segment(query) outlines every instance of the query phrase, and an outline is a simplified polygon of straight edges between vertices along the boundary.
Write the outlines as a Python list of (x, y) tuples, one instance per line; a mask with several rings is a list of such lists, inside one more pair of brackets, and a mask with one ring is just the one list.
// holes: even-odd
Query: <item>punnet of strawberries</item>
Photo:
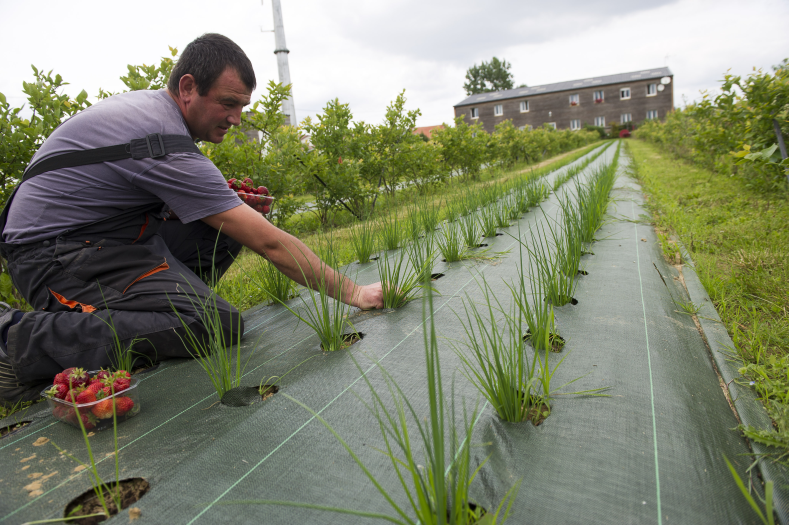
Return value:
[(265, 215), (270, 212), (274, 198), (269, 195), (268, 189), (264, 186), (254, 187), (254, 182), (249, 177), (242, 180), (231, 178), (227, 182), (229, 188), (235, 191), (241, 200), (257, 211)]
[(102, 370), (90, 373), (81, 368), (71, 367), (55, 375), (52, 386), (44, 390), (42, 394), (49, 399), (55, 417), (76, 427), (80, 426), (78, 418), (82, 418), (82, 425), (87, 431), (102, 425), (102, 420), (109, 420), (107, 424), (112, 425), (114, 404), (116, 418), (130, 417), (139, 411), (139, 405), (136, 401), (136, 393), (132, 385), (131, 375), (125, 370), (114, 371)]

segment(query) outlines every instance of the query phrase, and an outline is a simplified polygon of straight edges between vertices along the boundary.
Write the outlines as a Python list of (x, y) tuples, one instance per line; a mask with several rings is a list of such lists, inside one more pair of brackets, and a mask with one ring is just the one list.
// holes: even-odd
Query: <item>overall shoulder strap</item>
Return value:
[(141, 139), (133, 139), (128, 143), (67, 153), (50, 157), (37, 162), (27, 168), (20, 183), (42, 173), (59, 169), (127, 159), (159, 158), (171, 153), (195, 153), (202, 154), (191, 137), (184, 135), (162, 135), (157, 133), (148, 135)]
[[(164, 135), (157, 133), (148, 135), (141, 139), (133, 139), (128, 143), (67, 153), (54, 156), (35, 162), (26, 169), (21, 180), (7, 200), (0, 214), (0, 243), (2, 239), (2, 233), (6, 225), (9, 208), (15, 194), (23, 182), (37, 175), (58, 169), (129, 159), (159, 158), (169, 154), (178, 153), (193, 153), (202, 154), (192, 138), (186, 135)], [(4, 255), (1, 248), (0, 255)]]

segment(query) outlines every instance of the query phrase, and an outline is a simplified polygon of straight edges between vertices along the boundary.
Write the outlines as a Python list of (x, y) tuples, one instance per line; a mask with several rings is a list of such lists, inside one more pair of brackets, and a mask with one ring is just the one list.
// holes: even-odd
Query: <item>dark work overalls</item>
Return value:
[[(222, 299), (213, 295), (209, 285), (213, 260), (213, 279), (225, 272), (241, 249), (240, 244), (201, 221), (185, 225), (177, 220), (168, 220), (162, 204), (142, 209), (134, 209), (61, 234), (45, 241), (21, 245), (0, 243), (13, 283), (34, 309), (9, 330), (7, 352), (19, 383), (34, 385), (50, 383), (56, 373), (73, 366), (94, 370), (110, 366), (114, 337), (107, 323), (111, 320), (121, 341), (128, 345), (134, 338), (143, 339), (134, 345), (134, 351), (155, 361), (176, 357), (190, 357), (191, 346), (187, 348), (184, 324), (200, 338), (208, 336), (201, 318), (204, 314), (200, 306), (210, 298), (220, 311), (226, 341), (236, 341), (243, 332), (243, 322), (238, 311)], [(199, 151), (189, 137), (163, 136), (156, 134), (111, 148), (126, 148), (126, 158), (156, 158), (170, 153)], [(0, 220), (0, 228), (4, 228), (6, 214), (12, 195)], [(71, 164), (67, 167), (104, 161), (100, 160)]]

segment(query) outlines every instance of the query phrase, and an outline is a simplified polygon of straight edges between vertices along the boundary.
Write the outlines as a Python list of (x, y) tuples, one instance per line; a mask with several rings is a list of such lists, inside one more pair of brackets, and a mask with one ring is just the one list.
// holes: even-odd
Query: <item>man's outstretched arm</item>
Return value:
[[(233, 209), (203, 218), (204, 222), (265, 257), (270, 261), (284, 274), (298, 283), (313, 289), (323, 280), (327, 285), (329, 294), (349, 304), (365, 309), (383, 308), (383, 302), (381, 282), (361, 287), (348, 278), (340, 279), (340, 274), (320, 260), (305, 244), (295, 237), (277, 228), (246, 204), (242, 204)], [(342, 283), (342, 290), (335, 289), (337, 283)]]

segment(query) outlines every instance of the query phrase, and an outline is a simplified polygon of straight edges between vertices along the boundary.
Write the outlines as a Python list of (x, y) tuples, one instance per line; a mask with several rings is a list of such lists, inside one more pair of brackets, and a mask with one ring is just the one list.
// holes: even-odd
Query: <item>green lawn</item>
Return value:
[(667, 238), (674, 233), (688, 249), (696, 265), (696, 270), (735, 344), (735, 354), (741, 361), (745, 381), (754, 381), (757, 392), (776, 424), (776, 437), (789, 448), (789, 264), (789, 192), (765, 193), (749, 187), (743, 178), (710, 172), (684, 160), (678, 160), (656, 146), (639, 140), (627, 142), (636, 167), (635, 173), (642, 183), (667, 255), (671, 259), (676, 249)]

